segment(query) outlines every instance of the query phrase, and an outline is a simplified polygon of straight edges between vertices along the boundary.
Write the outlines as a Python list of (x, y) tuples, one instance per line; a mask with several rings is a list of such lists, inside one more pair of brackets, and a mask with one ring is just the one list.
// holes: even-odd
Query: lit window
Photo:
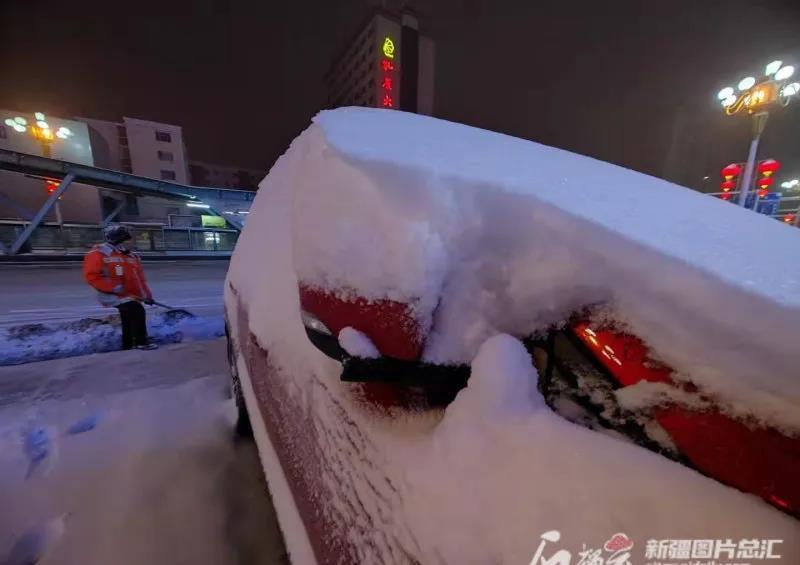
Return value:
[(156, 131), (155, 134), (156, 140), (162, 142), (171, 142), (171, 134), (168, 132)]
[(174, 157), (172, 152), (159, 150), (158, 152), (157, 150), (158, 158), (159, 160), (163, 161), (172, 162), (174, 161)]
[(176, 175), (175, 171), (169, 170), (161, 170), (160, 172), (160, 176), (162, 180), (174, 180), (176, 179)]

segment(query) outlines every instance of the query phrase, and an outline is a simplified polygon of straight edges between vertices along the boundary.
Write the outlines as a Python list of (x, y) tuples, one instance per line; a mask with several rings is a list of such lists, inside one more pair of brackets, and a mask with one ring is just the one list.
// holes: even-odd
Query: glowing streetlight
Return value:
[(740, 91), (744, 91), (748, 90), (754, 86), (757, 80), (753, 77), (746, 77), (739, 82), (737, 86)]
[(800, 93), (800, 82), (786, 83), (794, 75), (795, 69), (793, 65), (786, 65), (780, 60), (774, 60), (765, 66), (764, 75), (760, 80), (750, 75), (737, 82), (737, 91), (729, 85), (718, 92), (717, 97), (728, 116), (743, 112), (754, 116), (752, 140), (744, 173), (742, 178), (739, 205), (746, 206), (747, 198), (751, 187), (759, 142), (767, 122), (768, 114), (767, 107), (772, 104), (788, 105), (791, 99)]
[[(74, 135), (70, 129), (64, 126), (59, 127), (54, 133), (46, 119), (46, 116), (41, 112), (34, 112), (34, 118), (35, 124), (30, 124), (26, 118), (19, 116), (5, 120), (5, 124), (9, 126), (18, 133), (23, 134), (27, 133), (37, 140), (41, 144), (42, 156), (50, 158), (52, 153), (50, 148), (56, 139), (66, 140)], [(56, 200), (55, 207), (55, 212), (57, 221), (59, 225), (63, 225), (60, 203)], [(53, 193), (59, 184), (54, 181), (46, 180), (45, 185), (49, 194)]]
[(787, 97), (787, 98), (796, 95), (800, 92), (800, 83), (796, 82), (785, 85), (781, 90), (781, 95)]
[(783, 63), (781, 60), (776, 60), (769, 63), (765, 68), (765, 76), (771, 76), (775, 74), (781, 67)]
[(800, 180), (798, 179), (790, 179), (792, 180), (786, 181), (781, 183), (781, 187), (784, 189), (791, 190), (796, 189), (799, 185), (800, 187)]
[(65, 140), (73, 136), (73, 132), (68, 128), (63, 126), (54, 131), (46, 120), (46, 116), (40, 112), (34, 112), (35, 124), (30, 124), (26, 118), (19, 116), (5, 120), (5, 124), (19, 133), (28, 133), (40, 142), (42, 149), (42, 155), (47, 158), (51, 157), (51, 146), (57, 138)]
[(724, 87), (718, 94), (718, 99), (722, 101), (723, 101), (729, 98), (734, 95), (735, 91), (732, 87)]
[(774, 75), (775, 80), (780, 81), (785, 80), (793, 76), (795, 70), (794, 66), (786, 66), (779, 69)]

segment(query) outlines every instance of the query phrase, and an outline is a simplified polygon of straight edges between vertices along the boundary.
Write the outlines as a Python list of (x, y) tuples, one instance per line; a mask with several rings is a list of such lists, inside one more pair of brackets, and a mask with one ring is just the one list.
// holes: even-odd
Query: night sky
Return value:
[[(777, 57), (800, 66), (800, 3), (796, 0), (745, 1), (735, 0), (619, 0), (610, 2), (421, 0), (409, 3), (419, 15), (421, 31), (437, 43), (435, 115), (568, 149), (659, 176), (670, 175), (664, 168), (668, 153), (678, 162), (698, 159), (677, 181), (695, 185), (703, 173), (716, 175), (720, 165), (746, 157), (750, 121), (743, 117), (724, 117), (714, 95), (747, 74), (759, 76), (765, 63)], [(0, 107), (27, 112), (38, 110), (65, 117), (80, 115), (118, 121), (123, 115), (183, 125), (190, 158), (217, 163), (268, 169), (324, 102), (322, 76), (333, 56), (374, 2), (363, 0), (306, 0), (302, 2), (173, 0), (131, 2), (4, 0), (0, 4)], [(800, 177), (800, 99), (771, 115), (760, 154), (778, 158)]]

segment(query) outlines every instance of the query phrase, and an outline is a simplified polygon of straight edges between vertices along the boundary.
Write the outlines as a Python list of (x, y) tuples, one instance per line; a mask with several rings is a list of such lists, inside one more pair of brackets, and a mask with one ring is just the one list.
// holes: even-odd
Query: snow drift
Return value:
[[(101, 318), (86, 318), (74, 321), (48, 324), (36, 323), (0, 329), (0, 366), (17, 364), (120, 350), (121, 330), (119, 316), (113, 315)], [(224, 335), (224, 322), (221, 317), (192, 317), (179, 311), (149, 313), (148, 319), (148, 334), (158, 344), (177, 343), (185, 341), (212, 339)]]
[[(250, 328), (302, 413), (319, 430), (337, 430), (342, 409), (364, 439), (363, 451), (346, 457), (351, 448), (332, 431), (323, 445), (302, 447), (323, 451), (331, 467), (318, 471), (328, 489), (325, 510), (338, 518), (364, 506), (385, 526), (373, 535), (355, 525), (345, 533), (351, 539), (370, 538), (361, 562), (391, 562), (405, 551), (421, 562), (523, 562), (531, 557), (539, 533), (565, 527), (596, 542), (616, 531), (645, 536), (722, 538), (769, 531), (800, 540), (797, 523), (760, 502), (633, 445), (576, 427), (550, 412), (535, 389), (536, 374), (514, 338), (547, 328), (583, 306), (601, 303), (664, 360), (732, 410), (796, 432), (800, 429), (800, 352), (800, 262), (786, 260), (800, 244), (800, 232), (778, 222), (655, 178), (538, 144), (435, 119), (392, 111), (350, 108), (321, 112), (264, 179), (231, 262), (226, 289), (227, 316), (235, 317), (237, 299), (248, 309)], [(338, 381), (340, 367), (310, 345), (299, 317), (298, 281), (333, 291), (409, 302), (428, 333), (424, 358), (438, 362), (474, 362), (472, 381), (445, 413), (377, 415), (354, 400), (354, 388)], [(393, 535), (376, 539), (386, 529)]]

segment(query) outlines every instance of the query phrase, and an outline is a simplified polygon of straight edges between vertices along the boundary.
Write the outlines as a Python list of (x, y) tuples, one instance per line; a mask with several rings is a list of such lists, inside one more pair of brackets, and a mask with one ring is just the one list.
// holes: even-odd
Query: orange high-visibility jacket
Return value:
[(139, 256), (132, 252), (125, 253), (108, 243), (97, 245), (85, 256), (83, 266), (84, 279), (98, 292), (98, 300), (105, 306), (115, 306), (130, 299), (152, 299), (152, 293), (147, 283)]

